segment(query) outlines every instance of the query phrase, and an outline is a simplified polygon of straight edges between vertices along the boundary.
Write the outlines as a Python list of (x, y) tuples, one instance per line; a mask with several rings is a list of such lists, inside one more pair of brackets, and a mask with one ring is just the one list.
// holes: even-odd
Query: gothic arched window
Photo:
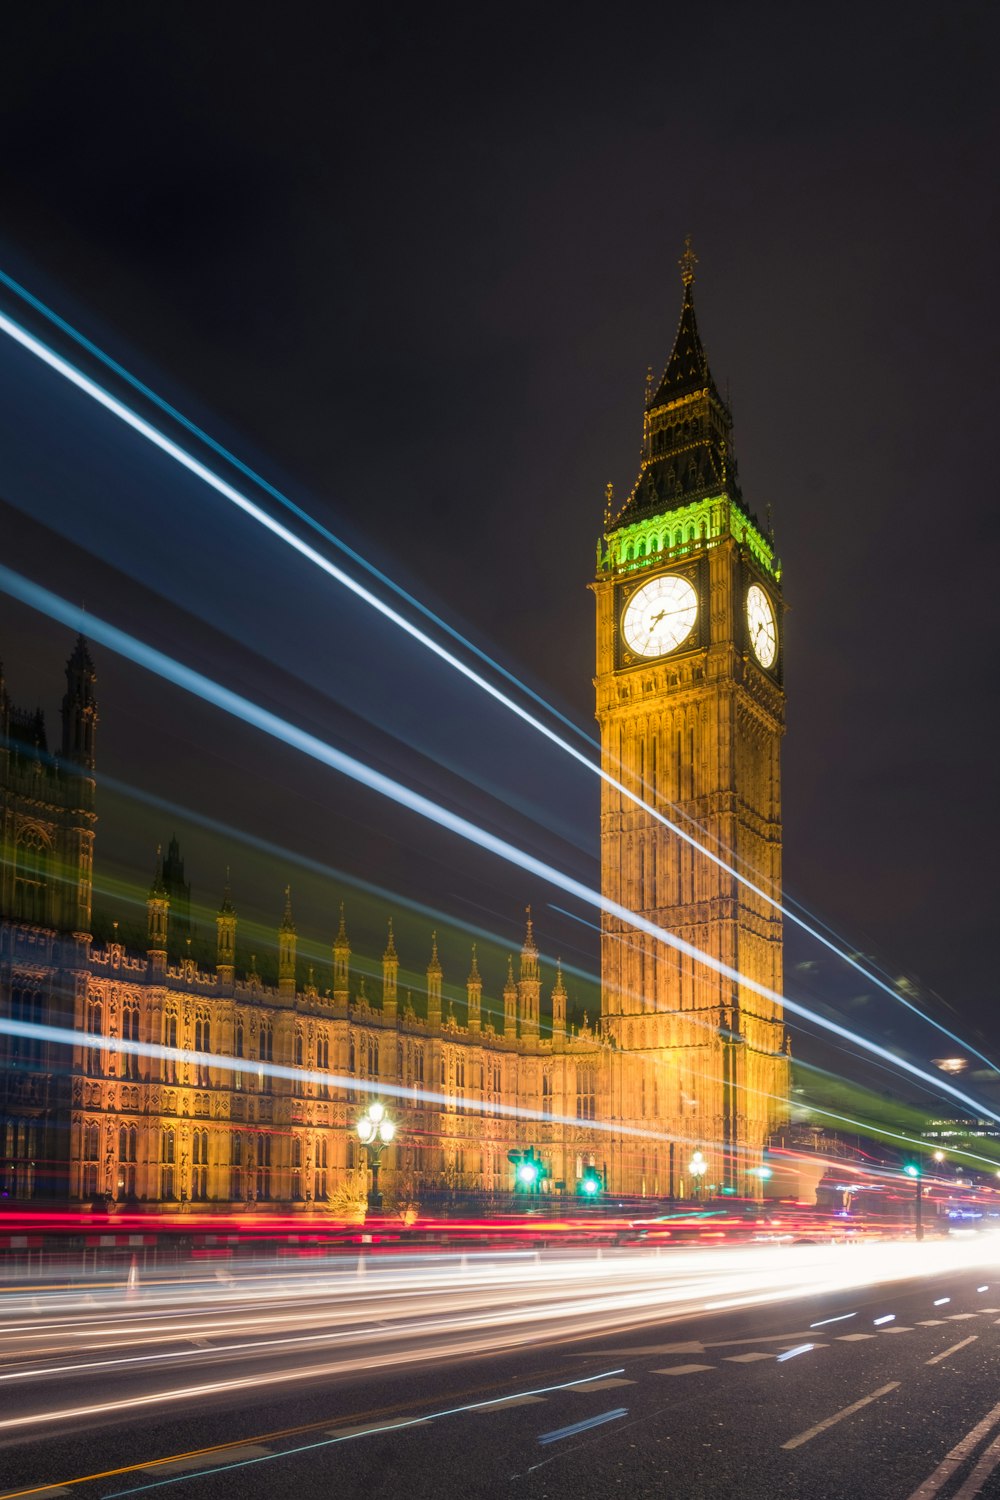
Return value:
[(38, 827), (31, 825), (22, 830), (15, 848), (14, 892), (14, 914), (16, 920), (44, 926), (47, 915), (48, 860), (50, 851), (48, 843)]

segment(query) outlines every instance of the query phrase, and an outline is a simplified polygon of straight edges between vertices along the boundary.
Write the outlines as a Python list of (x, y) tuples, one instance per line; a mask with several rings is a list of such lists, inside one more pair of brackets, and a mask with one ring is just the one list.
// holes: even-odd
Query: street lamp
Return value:
[(703, 1184), (703, 1180), (708, 1170), (708, 1164), (701, 1151), (697, 1149), (693, 1154), (688, 1166), (689, 1173), (694, 1180), (695, 1190), (695, 1196), (700, 1198)]
[(382, 1199), (378, 1187), (378, 1176), (380, 1163), (383, 1152), (392, 1141), (396, 1132), (396, 1125), (387, 1114), (384, 1106), (376, 1101), (371, 1104), (365, 1114), (357, 1121), (356, 1130), (360, 1143), (367, 1153), (372, 1179), (367, 1201), (369, 1210), (379, 1210), (382, 1206)]

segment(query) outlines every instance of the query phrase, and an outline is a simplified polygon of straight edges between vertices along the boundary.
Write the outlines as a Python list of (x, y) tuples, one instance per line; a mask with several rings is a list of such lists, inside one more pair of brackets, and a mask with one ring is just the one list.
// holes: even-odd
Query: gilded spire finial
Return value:
[(524, 947), (526, 951), (535, 949), (533, 929), (532, 910), (530, 904), (525, 908), (526, 914), (526, 934)]
[(477, 943), (472, 943), (471, 966), (469, 977), (469, 982), (479, 982), (481, 977), (478, 969), (477, 950)]
[(393, 924), (391, 916), (388, 920), (388, 939), (386, 949), (383, 955), (385, 959), (394, 959), (398, 956), (395, 948)]
[(685, 246), (684, 251), (678, 263), (681, 271), (681, 279), (685, 288), (689, 288), (695, 280), (695, 269), (698, 263), (698, 258), (692, 248), (692, 238), (689, 233), (685, 238)]

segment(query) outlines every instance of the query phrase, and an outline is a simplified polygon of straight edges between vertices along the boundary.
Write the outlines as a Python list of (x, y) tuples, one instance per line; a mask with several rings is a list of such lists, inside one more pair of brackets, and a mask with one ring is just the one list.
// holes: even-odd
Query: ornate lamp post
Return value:
[(396, 1131), (396, 1125), (387, 1114), (383, 1105), (377, 1101), (372, 1103), (357, 1122), (356, 1129), (359, 1141), (367, 1153), (372, 1179), (367, 1201), (369, 1210), (379, 1210), (382, 1206), (382, 1199), (378, 1187), (378, 1176), (381, 1158), (385, 1148), (393, 1141)]
[(708, 1163), (700, 1150), (696, 1150), (689, 1161), (688, 1168), (690, 1176), (694, 1179), (695, 1196), (699, 1201), (702, 1196), (704, 1178), (708, 1170)]

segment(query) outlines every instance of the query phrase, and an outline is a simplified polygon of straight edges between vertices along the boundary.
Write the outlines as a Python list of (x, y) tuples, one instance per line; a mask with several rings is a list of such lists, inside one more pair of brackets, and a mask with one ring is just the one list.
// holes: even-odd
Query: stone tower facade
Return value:
[[(724, 866), (732, 866), (762, 893), (781, 899), (780, 745), (784, 727), (781, 570), (772, 542), (742, 498), (731, 443), (731, 417), (712, 377), (697, 327), (693, 296), (695, 258), (689, 246), (682, 260), (683, 304), (672, 353), (660, 381), (648, 380), (641, 464), (632, 492), (616, 511), (610, 489), (596, 578), (597, 628), (596, 707), (604, 771), (625, 789), (602, 784), (601, 834), (603, 894), (780, 995), (782, 986), (781, 914)], [(648, 1067), (622, 1073), (642, 1082), (647, 1108), (623, 1099), (621, 1115), (654, 1123), (673, 1143), (658, 1149), (654, 1174), (662, 1191), (685, 1197), (693, 1190), (689, 1163), (697, 1148), (708, 1165), (703, 1186), (752, 1196), (760, 1191), (758, 1172), (765, 1140), (786, 1113), (788, 1066), (781, 1007), (611, 915), (604, 916), (602, 939), (602, 1028), (625, 1058), (643, 1057)], [(722, 860), (715, 863), (665, 825), (670, 820)], [(624, 1165), (618, 1180), (623, 1191), (642, 1191)]]

